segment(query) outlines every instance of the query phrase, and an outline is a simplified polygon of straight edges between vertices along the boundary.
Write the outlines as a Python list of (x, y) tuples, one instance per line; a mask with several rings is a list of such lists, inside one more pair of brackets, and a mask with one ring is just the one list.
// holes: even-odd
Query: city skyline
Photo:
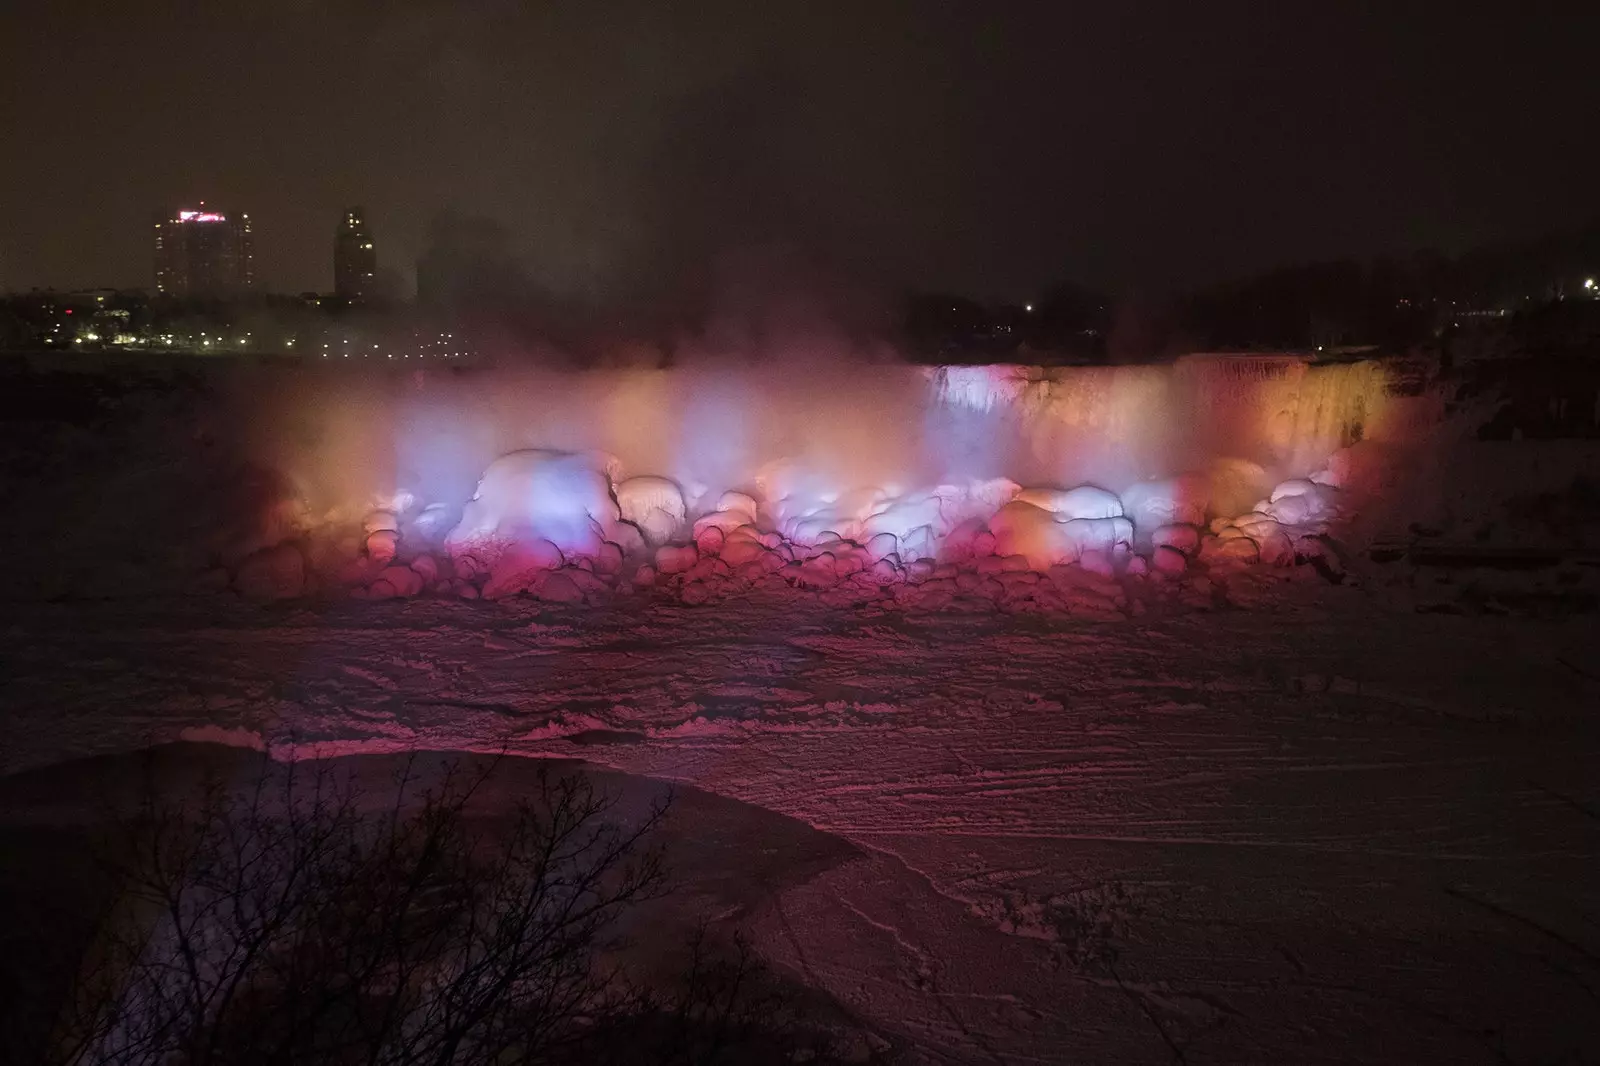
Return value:
[[(719, 2), (686, 13), (622, 4), (603, 17), (558, 6), (394, 4), (376, 12), (341, 3), (271, 12), (224, 4), (180, 20), (107, 3), (35, 6), (10, 15), (0, 51), (15, 88), (0, 104), (0, 122), (36, 163), (0, 175), (0, 287), (145, 284), (149, 248), (137, 222), (151, 204), (205, 200), (247, 206), (261, 225), (255, 267), (262, 284), (286, 292), (327, 286), (326, 220), (355, 202), (383, 221), (384, 258), (409, 273), (442, 209), (500, 221), (535, 285), (557, 295), (599, 300), (704, 274), (721, 253), (767, 242), (795, 242), (864, 282), (1000, 295), (1063, 277), (1101, 288), (1171, 289), (1205, 284), (1280, 263), (1434, 247), (1447, 252), (1501, 237), (1558, 230), (1593, 218), (1600, 94), (1583, 44), (1600, 26), (1600, 12), (1520, 12), (1515, 25), (1452, 5), (1337, 13), (1316, 6), (995, 10), (980, 6), (770, 4), (758, 12)], [(184, 62), (149, 65), (150, 54), (181, 56)]]

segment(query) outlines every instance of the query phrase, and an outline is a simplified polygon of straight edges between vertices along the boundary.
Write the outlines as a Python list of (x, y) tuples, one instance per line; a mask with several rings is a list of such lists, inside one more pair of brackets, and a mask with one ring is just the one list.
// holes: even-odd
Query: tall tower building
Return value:
[(334, 258), (335, 294), (354, 303), (369, 299), (374, 295), (377, 259), (373, 241), (364, 219), (363, 209), (359, 206), (346, 209), (335, 235)]
[(254, 285), (252, 232), (249, 214), (231, 214), (207, 209), (202, 201), (198, 209), (184, 209), (157, 215), (154, 224), (154, 261), (156, 289), (162, 295), (220, 297), (236, 295), (251, 289)]

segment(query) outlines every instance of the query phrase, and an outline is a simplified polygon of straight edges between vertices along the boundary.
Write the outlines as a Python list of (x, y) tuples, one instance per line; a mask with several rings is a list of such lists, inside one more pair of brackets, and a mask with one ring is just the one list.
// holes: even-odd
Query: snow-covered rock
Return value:
[(606, 531), (607, 542), (614, 545), (625, 556), (631, 557), (645, 552), (648, 547), (647, 541), (638, 527), (628, 521), (618, 521)]
[(1202, 537), (1201, 531), (1196, 525), (1177, 523), (1157, 527), (1151, 534), (1151, 544), (1156, 547), (1170, 547), (1186, 555), (1192, 555), (1199, 550)]
[(876, 562), (891, 554), (897, 554), (899, 549), (897, 537), (893, 533), (883, 532), (869, 538), (864, 546), (865, 550), (872, 560)]
[(404, 519), (403, 530), (404, 536), (422, 544), (440, 546), (460, 519), (460, 507), (445, 503), (428, 504), (419, 512)]
[(718, 529), (725, 534), (752, 522), (753, 518), (742, 511), (731, 511), (717, 510), (697, 518), (692, 527), (692, 536), (697, 539), (708, 529)]
[(901, 572), (894, 564), (886, 559), (876, 560), (868, 572), (872, 580), (879, 585), (890, 585), (902, 580)]
[(1077, 563), (1086, 571), (1108, 579), (1116, 577), (1116, 569), (1112, 554), (1104, 549), (1092, 548), (1082, 552)]
[(1260, 536), (1250, 538), (1256, 542), (1259, 561), (1270, 566), (1292, 566), (1295, 561), (1295, 552), (1293, 542), (1285, 532), (1281, 529), (1266, 531)]
[(537, 586), (536, 596), (540, 601), (567, 604), (583, 603), (584, 593), (574, 579), (572, 571), (556, 571), (548, 574)]
[(397, 556), (399, 537), (394, 530), (377, 530), (370, 533), (365, 540), (365, 550), (368, 557), (380, 564), (387, 564)]
[(446, 540), (452, 554), (479, 548), (483, 544), (503, 545), (545, 539), (566, 553), (593, 556), (609, 530), (622, 520), (619, 508), (611, 493), (608, 475), (595, 457), (537, 449), (514, 452), (496, 459), (484, 472), (473, 498), (464, 506), (462, 519)]
[(1299, 537), (1295, 543), (1296, 558), (1311, 563), (1326, 577), (1334, 581), (1342, 581), (1350, 569), (1352, 560), (1346, 547), (1327, 534), (1311, 534)]
[(553, 541), (537, 539), (517, 541), (504, 549), (489, 570), (489, 579), (482, 591), (485, 599), (497, 599), (523, 591), (543, 573), (559, 568), (565, 562), (560, 548)]
[(1188, 567), (1188, 560), (1185, 554), (1175, 547), (1161, 543), (1155, 547), (1151, 556), (1150, 565), (1156, 572), (1173, 576), (1183, 575)]
[(1275, 502), (1287, 496), (1299, 496), (1307, 494), (1314, 494), (1321, 488), (1314, 481), (1298, 478), (1285, 480), (1274, 487), (1268, 497), (1270, 502)]
[(715, 555), (721, 551), (726, 541), (726, 534), (722, 528), (717, 526), (707, 526), (697, 532), (694, 539), (697, 548), (702, 556)]
[(593, 561), (594, 571), (598, 573), (609, 576), (615, 575), (621, 572), (625, 554), (620, 545), (613, 542), (609, 541), (603, 543)]
[(880, 501), (873, 512), (865, 517), (861, 525), (862, 535), (869, 539), (881, 534), (889, 534), (901, 539), (918, 529), (945, 528), (941, 497), (932, 493), (910, 493)]
[(794, 572), (794, 577), (801, 586), (811, 588), (830, 588), (837, 584), (839, 577), (836, 558), (831, 552), (824, 552), (802, 563)]
[(1232, 538), (1208, 538), (1202, 546), (1199, 557), (1201, 562), (1215, 566), (1242, 565), (1255, 564), (1259, 559), (1259, 552), (1255, 541), (1247, 536), (1242, 535)]
[(381, 571), (376, 579), (369, 588), (369, 593), (373, 599), (414, 597), (423, 591), (425, 584), (423, 577), (408, 566), (390, 566)]
[(1187, 474), (1170, 478), (1141, 481), (1125, 489), (1121, 498), (1125, 514), (1134, 524), (1138, 535), (1143, 536), (1159, 527), (1175, 524), (1199, 525), (1204, 524), (1209, 503), (1210, 489), (1207, 479), (1199, 475)]
[(688, 572), (699, 560), (699, 552), (695, 545), (664, 545), (655, 552), (655, 568), (660, 575), (670, 575)]
[(638, 528), (647, 542), (653, 545), (664, 543), (676, 536), (686, 520), (686, 507), (682, 492), (677, 483), (667, 478), (654, 476), (637, 476), (617, 484), (615, 494), (621, 518)]
[[(978, 538), (988, 532), (984, 519), (973, 517), (958, 523), (944, 536), (939, 546), (938, 557), (940, 561), (951, 562), (959, 562), (971, 558), (975, 555)], [(1019, 505), (1009, 504), (1005, 508), (1001, 508), (999, 514), (1004, 514), (1012, 507), (1027, 507), (1031, 505), (1023, 504)]]
[(1291, 479), (1276, 486), (1262, 511), (1283, 524), (1297, 526), (1326, 520), (1336, 515), (1338, 508), (1339, 490), (1331, 485), (1324, 485), (1308, 479)]
[(1113, 552), (1120, 546), (1125, 550), (1132, 545), (1133, 529), (1131, 522), (1121, 517), (1061, 520), (1056, 514), (1020, 499), (1004, 506), (989, 521), (995, 537), (995, 551), (1002, 555), (1022, 555), (1033, 569), (1044, 570), (1058, 564), (1076, 562), (1088, 551)]
[(1206, 472), (1211, 513), (1223, 516), (1233, 516), (1251, 509), (1250, 504), (1268, 491), (1273, 483), (1269, 474), (1260, 464), (1241, 458), (1220, 458), (1210, 463)]
[(1132, 523), (1126, 517), (1117, 517), (1072, 519), (1061, 523), (1062, 530), (1077, 557), (1090, 550), (1113, 552), (1120, 549), (1127, 552), (1133, 546), (1134, 530)]
[(1044, 488), (1028, 488), (1020, 490), (1014, 497), (1014, 501), (1027, 503), (1053, 513), (1063, 520), (1117, 518), (1124, 514), (1123, 503), (1116, 494), (1096, 486), (1083, 485), (1067, 490)]
[(745, 515), (748, 523), (754, 524), (758, 511), (758, 503), (755, 498), (746, 493), (734, 490), (730, 490), (722, 493), (717, 501), (716, 510), (720, 512)]

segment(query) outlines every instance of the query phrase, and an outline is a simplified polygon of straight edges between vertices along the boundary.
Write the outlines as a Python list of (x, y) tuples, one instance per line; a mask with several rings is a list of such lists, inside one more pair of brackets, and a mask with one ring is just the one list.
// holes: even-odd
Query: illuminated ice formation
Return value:
[(664, 544), (680, 531), (686, 518), (686, 508), (682, 492), (676, 482), (667, 478), (647, 475), (629, 478), (617, 485), (615, 495), (621, 518), (637, 526), (649, 544)]
[(1395, 429), (1382, 373), (1369, 367), (1315, 367), (1293, 357), (1202, 358), (1159, 367), (849, 367), (850, 389), (815, 387), (825, 376), (710, 369), (428, 380), (400, 397), (362, 393), (325, 400), (327, 453), (285, 464), (297, 482), (325, 482), (313, 513), (330, 516), (315, 530), (302, 514), (219, 558), (240, 589), (265, 597), (292, 586), (288, 554), (240, 562), (276, 542), (297, 538), (304, 552), (303, 588), (349, 589), (374, 598), (444, 593), (496, 599), (523, 593), (554, 602), (589, 601), (643, 587), (698, 603), (749, 590), (802, 590), (839, 603), (861, 596), (925, 605), (968, 598), (1100, 609), (1116, 600), (1121, 582), (1193, 587), (1244, 564), (1286, 565), (1327, 554), (1321, 538), (1348, 516), (1372, 479), (1340, 445)]
[(485, 471), (472, 498), (464, 507), (462, 519), (447, 538), (447, 547), (455, 554), (478, 551), (491, 554), (509, 545), (547, 541), (560, 552), (586, 556), (598, 555), (601, 545), (614, 536), (623, 517), (605, 472), (592, 457), (539, 449), (513, 452), (494, 461)]
[[(617, 480), (615, 466), (597, 454), (523, 449), (489, 465), (446, 543), (453, 580), (440, 579), (440, 564), (425, 554), (405, 565), (404, 514), (378, 511), (366, 516), (364, 595), (381, 600), (437, 589), (493, 600), (525, 592), (548, 602), (578, 603), (611, 593), (625, 573), (633, 586), (667, 589), (688, 603), (705, 603), (741, 588), (786, 588), (833, 596), (902, 595), (894, 589), (926, 587), (908, 601), (923, 604), (963, 595), (1048, 605), (1059, 599), (1038, 576), (1080, 573), (1106, 583), (1140, 579), (1181, 583), (1201, 571), (1252, 565), (1289, 566), (1303, 555), (1324, 553), (1316, 539), (1342, 511), (1331, 471), (1281, 481), (1249, 511), (1231, 516), (1213, 515), (1214, 483), (1199, 473), (1138, 481), (1119, 496), (1100, 487), (1026, 488), (1002, 477), (908, 489), (897, 486), (844, 487), (792, 460), (768, 465), (746, 490), (721, 491), (710, 510), (693, 516), (676, 481), (648, 474)], [(1236, 491), (1256, 477), (1250, 464), (1221, 464), (1224, 492)], [(1083, 589), (1075, 585), (1068, 599), (1081, 604)]]

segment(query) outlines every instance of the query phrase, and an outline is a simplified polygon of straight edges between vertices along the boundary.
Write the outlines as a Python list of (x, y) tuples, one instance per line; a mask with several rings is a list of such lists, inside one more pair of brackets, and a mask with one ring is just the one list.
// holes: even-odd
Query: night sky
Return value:
[(384, 263), (410, 279), (431, 218), (443, 207), (497, 218), (512, 232), (533, 276), (554, 292), (602, 299), (663, 285), (727, 249), (788, 243), (875, 284), (950, 287), (986, 296), (1019, 297), (1056, 278), (1151, 291), (1210, 282), (1275, 263), (1432, 246), (1452, 251), (1491, 238), (1573, 228), (1600, 215), (1600, 17), (1594, 4), (1115, 3), (755, 2), (637, 3), (207, 2), (180, 16), (177, 4), (78, 0), (7, 4), (1, 19), (0, 287), (150, 285), (150, 212), (199, 200), (252, 213), (258, 278), (275, 291), (330, 287), (332, 231), (345, 205), (365, 204)]

